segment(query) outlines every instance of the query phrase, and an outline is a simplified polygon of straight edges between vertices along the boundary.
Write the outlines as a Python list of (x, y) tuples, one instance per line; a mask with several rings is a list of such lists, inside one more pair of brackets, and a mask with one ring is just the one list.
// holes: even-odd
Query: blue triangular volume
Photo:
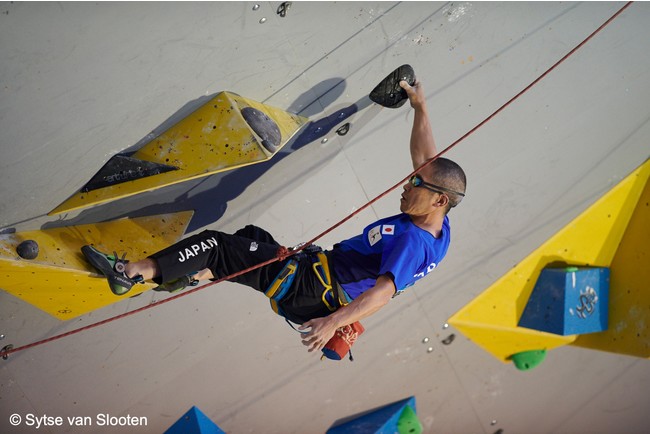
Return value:
[(393, 434), (398, 432), (397, 423), (405, 407), (409, 406), (416, 410), (415, 397), (412, 397), (390, 404), (362, 415), (354, 419), (331, 428), (327, 432), (327, 434)]
[(225, 431), (222, 430), (194, 405), (193, 407), (173, 424), (164, 434), (225, 434)]

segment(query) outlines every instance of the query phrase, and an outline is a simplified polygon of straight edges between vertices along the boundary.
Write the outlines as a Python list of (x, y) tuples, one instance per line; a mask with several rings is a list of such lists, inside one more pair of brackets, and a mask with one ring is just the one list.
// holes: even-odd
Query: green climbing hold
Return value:
[(413, 408), (409, 405), (404, 407), (404, 408), (397, 422), (397, 429), (399, 434), (420, 434), (423, 432), (423, 428), (418, 418), (416, 413)]
[(517, 369), (524, 371), (530, 370), (538, 366), (545, 359), (546, 355), (546, 350), (533, 350), (517, 353), (511, 356), (512, 361)]

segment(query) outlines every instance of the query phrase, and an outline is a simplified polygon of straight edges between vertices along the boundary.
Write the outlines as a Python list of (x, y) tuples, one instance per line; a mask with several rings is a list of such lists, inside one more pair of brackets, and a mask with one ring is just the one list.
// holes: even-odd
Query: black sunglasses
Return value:
[(419, 174), (414, 174), (408, 181), (415, 187), (423, 187), (431, 191), (441, 194), (449, 193), (458, 195), (464, 198), (465, 194), (449, 189), (425, 182)]

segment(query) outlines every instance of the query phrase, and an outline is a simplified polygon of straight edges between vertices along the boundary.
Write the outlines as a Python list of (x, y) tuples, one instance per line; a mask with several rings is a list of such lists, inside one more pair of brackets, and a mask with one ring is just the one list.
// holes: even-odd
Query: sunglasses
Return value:
[(425, 182), (419, 174), (414, 174), (409, 180), (410, 184), (415, 187), (423, 187), (431, 191), (441, 194), (449, 193), (458, 195), (464, 198), (465, 194), (433, 184)]

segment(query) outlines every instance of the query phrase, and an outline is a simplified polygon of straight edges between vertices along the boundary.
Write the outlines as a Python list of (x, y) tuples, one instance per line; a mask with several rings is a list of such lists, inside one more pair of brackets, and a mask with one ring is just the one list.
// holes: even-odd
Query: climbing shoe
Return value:
[(126, 254), (121, 258), (114, 252), (112, 256), (101, 252), (89, 245), (86, 245), (81, 248), (81, 251), (89, 263), (99, 271), (106, 276), (111, 290), (115, 295), (124, 295), (131, 289), (134, 284), (142, 281), (142, 277), (130, 278), (125, 274), (125, 267), (128, 262), (125, 258)]
[(200, 282), (192, 277), (197, 273), (192, 274), (183, 276), (177, 279), (172, 280), (164, 283), (152, 289), (155, 291), (174, 293), (182, 290), (188, 286), (196, 286)]

